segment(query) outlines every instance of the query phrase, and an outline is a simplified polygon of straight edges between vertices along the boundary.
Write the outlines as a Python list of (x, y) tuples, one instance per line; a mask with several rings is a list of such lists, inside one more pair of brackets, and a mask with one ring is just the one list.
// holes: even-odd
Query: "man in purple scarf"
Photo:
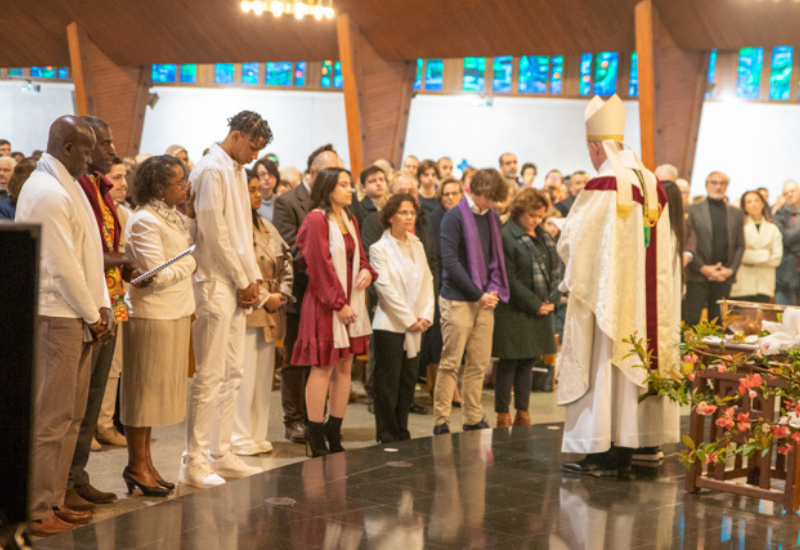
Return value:
[(475, 174), (470, 191), (457, 206), (446, 213), (441, 224), (441, 257), (443, 272), (440, 300), (443, 346), (434, 395), (434, 435), (450, 433), (449, 425), (452, 400), (465, 349), (466, 353), (462, 392), (463, 406), (463, 427), (464, 431), (490, 428), (482, 414), (481, 396), (486, 368), (490, 365), (494, 322), (494, 309), (500, 300), (507, 302), (509, 295), (502, 244), (500, 219), (492, 210), (494, 203), (505, 199), (508, 189), (500, 173), (493, 169), (482, 169)]

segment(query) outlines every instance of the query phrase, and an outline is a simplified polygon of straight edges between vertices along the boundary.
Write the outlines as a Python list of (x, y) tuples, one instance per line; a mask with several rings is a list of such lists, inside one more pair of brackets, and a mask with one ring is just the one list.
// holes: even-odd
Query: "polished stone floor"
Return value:
[(298, 462), (212, 489), (197, 491), (92, 524), (64, 535), (37, 542), (36, 549), (130, 548), (277, 549), (323, 548), (342, 549), (372, 548), (410, 550), (417, 548), (573, 549), (682, 548), (792, 548), (800, 544), (800, 516), (784, 513), (779, 506), (762, 501), (709, 492), (688, 495), (683, 488), (685, 473), (676, 456), (679, 445), (665, 447), (667, 457), (659, 468), (638, 467), (632, 478), (590, 478), (560, 473), (560, 426), (551, 424), (421, 438), (397, 444), (365, 447), (329, 457)]

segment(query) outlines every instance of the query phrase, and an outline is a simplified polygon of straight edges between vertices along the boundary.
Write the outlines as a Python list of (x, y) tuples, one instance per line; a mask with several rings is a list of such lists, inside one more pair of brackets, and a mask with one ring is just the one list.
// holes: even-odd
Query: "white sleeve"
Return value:
[(239, 289), (244, 289), (252, 282), (249, 277), (240, 257), (230, 239), (230, 232), (223, 213), (224, 193), (223, 188), (224, 184), (219, 174), (212, 170), (205, 170), (199, 174), (198, 179), (192, 184), (195, 191), (195, 205), (198, 237), (202, 237), (202, 246), (208, 250), (221, 269)]
[(370, 247), (369, 257), (371, 265), (378, 275), (378, 277), (374, 284), (376, 290), (379, 296), (380, 301), (379, 305), (388, 317), (395, 320), (405, 328), (411, 327), (418, 320), (404, 299), (400, 296), (395, 287), (391, 282), (390, 270), (389, 263), (385, 256), (384, 247), (376, 243)]
[[(164, 247), (160, 225), (157, 221), (142, 217), (130, 225), (128, 247), (129, 252), (144, 271), (148, 271), (169, 260), (164, 253)], [(169, 287), (191, 276), (196, 267), (196, 260), (192, 255), (188, 255), (160, 271), (153, 279), (151, 287), (155, 289)]]
[[(54, 284), (65, 301), (89, 324), (94, 324), (100, 319), (99, 312), (88, 286), (83, 266), (78, 262), (75, 244), (72, 238), (72, 225), (81, 223), (77, 220), (72, 220), (72, 209), (81, 206), (71, 205), (64, 195), (49, 193), (40, 196), (35, 207), (25, 221), (42, 224), (43, 229), (41, 253), (43, 266), (48, 270)], [(107, 289), (104, 290), (106, 306), (110, 307)], [(98, 231), (95, 238), (100, 239)]]

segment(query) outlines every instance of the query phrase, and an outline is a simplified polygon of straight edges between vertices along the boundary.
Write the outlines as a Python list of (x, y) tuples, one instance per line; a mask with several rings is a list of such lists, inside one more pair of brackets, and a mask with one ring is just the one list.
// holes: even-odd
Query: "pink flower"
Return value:
[(725, 365), (725, 363), (720, 363), (717, 368), (718, 372), (723, 373), (727, 372), (728, 370), (728, 369)]
[(751, 389), (752, 390), (749, 390), (748, 394), (750, 398), (755, 399), (757, 396), (758, 395), (756, 391)]
[(792, 448), (791, 444), (787, 444), (779, 446), (778, 449), (778, 453), (782, 455), (788, 455)]
[(687, 377), (691, 382), (695, 381), (696, 375), (697, 374), (693, 372), (689, 374), (688, 373)]
[(751, 429), (751, 422), (740, 422), (738, 423), (737, 424), (737, 428), (740, 432), (744, 432)]
[(710, 415), (714, 413), (718, 408), (716, 405), (712, 405), (704, 401), (697, 405), (696, 410), (697, 414), (704, 415)]
[(761, 427), (761, 432), (765, 434), (770, 432), (771, 430), (771, 425), (766, 422), (764, 422)]
[(792, 434), (791, 439), (795, 441), (796, 443), (800, 443), (800, 432), (796, 432)]
[(708, 453), (705, 458), (705, 463), (708, 464), (713, 463), (717, 463), (719, 460), (717, 453)]
[(726, 417), (719, 417), (715, 422), (716, 425), (724, 429), (729, 429), (733, 428), (734, 424), (734, 422), (730, 419)]
[(696, 354), (692, 353), (693, 354), (688, 354), (684, 356), (683, 357), (683, 361), (689, 363), (694, 363), (698, 362), (699, 358)]
[(772, 429), (773, 436), (779, 439), (786, 438), (791, 434), (790, 429), (786, 426), (774, 426)]

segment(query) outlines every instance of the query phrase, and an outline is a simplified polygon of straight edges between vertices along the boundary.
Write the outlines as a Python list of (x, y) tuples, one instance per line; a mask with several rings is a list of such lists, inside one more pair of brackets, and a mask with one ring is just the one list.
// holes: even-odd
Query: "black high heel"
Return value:
[(310, 421), (308, 423), (306, 434), (306, 455), (313, 457), (325, 456), (331, 454), (325, 442), (324, 427), (323, 423), (319, 423)]
[(166, 488), (170, 491), (174, 490), (175, 486), (175, 484), (170, 482), (168, 482), (162, 479), (157, 479), (158, 484), (162, 487)]
[(132, 477), (127, 466), (122, 473), (123, 480), (125, 481), (129, 496), (133, 493), (134, 487), (138, 487), (146, 497), (167, 497), (170, 491), (166, 488), (161, 486), (156, 486), (152, 487), (144, 485)]
[(327, 440), (328, 446), (331, 454), (345, 451), (345, 449), (341, 443), (341, 428), (343, 419), (338, 417), (330, 416), (324, 426), (325, 439)]

